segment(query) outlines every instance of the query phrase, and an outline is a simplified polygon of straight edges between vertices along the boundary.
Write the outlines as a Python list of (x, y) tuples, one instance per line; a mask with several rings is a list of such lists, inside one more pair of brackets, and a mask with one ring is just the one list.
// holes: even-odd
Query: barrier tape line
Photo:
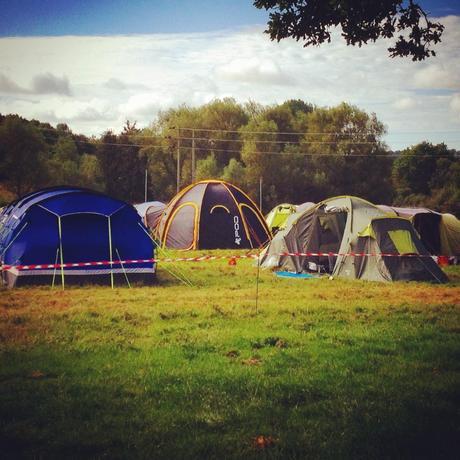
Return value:
[[(17, 270), (61, 269), (62, 268), (73, 268), (93, 266), (105, 266), (131, 264), (136, 264), (166, 262), (198, 262), (214, 260), (231, 259), (247, 259), (249, 258), (258, 259), (258, 254), (247, 254), (243, 255), (228, 255), (218, 256), (208, 255), (184, 258), (166, 258), (134, 259), (107, 261), (80, 262), (76, 263), (52, 264), (4, 265), (0, 265), (0, 271)], [(299, 257), (338, 257), (342, 256), (359, 257), (412, 257), (416, 258), (421, 257), (435, 257), (428, 254), (418, 254), (380, 253), (359, 253), (351, 252), (347, 253), (321, 252), (285, 252), (279, 254), (280, 256)], [(451, 256), (436, 256), (439, 257), (453, 257)]]

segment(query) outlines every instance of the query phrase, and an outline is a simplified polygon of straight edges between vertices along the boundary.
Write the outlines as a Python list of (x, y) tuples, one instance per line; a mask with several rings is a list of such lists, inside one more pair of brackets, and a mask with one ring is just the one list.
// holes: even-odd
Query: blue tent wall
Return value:
[[(60, 263), (61, 257), (64, 263), (89, 262), (126, 260), (151, 259), (154, 255), (154, 247), (147, 231), (135, 209), (129, 204), (89, 190), (73, 188), (61, 188), (41, 191), (27, 196), (10, 206), (7, 216), (3, 214), (0, 231), (0, 258), (2, 263), (8, 265), (28, 265)], [(111, 284), (112, 280), (126, 285), (125, 275), (131, 281), (154, 282), (155, 264), (148, 262), (140, 264), (136, 263), (85, 267), (75, 267), (62, 269), (12, 270), (3, 273), (3, 280), (10, 286), (21, 284), (50, 284), (54, 278), (56, 284), (62, 283), (62, 277), (65, 283), (95, 283)]]

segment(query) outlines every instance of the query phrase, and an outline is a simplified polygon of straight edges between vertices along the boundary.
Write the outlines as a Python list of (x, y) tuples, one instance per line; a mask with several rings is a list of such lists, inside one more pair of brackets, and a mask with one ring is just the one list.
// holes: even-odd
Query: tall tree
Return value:
[(50, 180), (50, 185), (80, 185), (81, 181), (80, 168), (80, 157), (75, 143), (71, 137), (66, 135), (59, 138), (47, 163), (48, 172)]
[(146, 162), (144, 157), (139, 155), (139, 148), (127, 132), (122, 133), (119, 137), (110, 131), (103, 134), (101, 141), (98, 147), (97, 156), (99, 160), (106, 187), (106, 192), (115, 197), (132, 202), (138, 202), (143, 201), (144, 191), (144, 182)]
[(12, 115), (5, 118), (0, 126), (0, 166), (1, 174), (11, 190), (18, 196), (20, 196), (42, 185), (46, 180), (46, 173), (44, 157), (47, 148), (42, 135), (35, 127), (16, 116)]
[(397, 35), (396, 42), (388, 48), (391, 57), (402, 56), (409, 56), (415, 61), (424, 59), (435, 54), (431, 47), (441, 41), (441, 37), (444, 27), (441, 23), (429, 20), (427, 13), (423, 10), (419, 3), (413, 0), (328, 0), (254, 0), (254, 5), (258, 8), (270, 11), (268, 28), (265, 32), (269, 34), (271, 39), (279, 41), (288, 37), (303, 41), (305, 46), (316, 45), (331, 41), (331, 29), (340, 25), (342, 37), (346, 40), (347, 45), (355, 45), (362, 46), (370, 41), (374, 42), (380, 38), (392, 38)]
[(402, 204), (428, 206), (428, 204), (439, 210), (450, 210), (457, 213), (460, 211), (459, 203), (460, 193), (458, 185), (460, 181), (460, 167), (458, 154), (453, 150), (449, 150), (444, 143), (434, 145), (426, 141), (401, 151), (393, 167), (393, 182), (396, 193), (396, 203)]
[(344, 103), (332, 108), (323, 108), (317, 109), (308, 115), (308, 128), (304, 139), (305, 145), (312, 156), (312, 168), (315, 172), (312, 178), (327, 186), (324, 190), (328, 196), (340, 194), (350, 194), (360, 196), (369, 200), (379, 202), (388, 202), (392, 200), (391, 185), (391, 168), (392, 160), (387, 154), (387, 149), (382, 140), (385, 129), (384, 125), (376, 118), (375, 114), (368, 114), (354, 106)]

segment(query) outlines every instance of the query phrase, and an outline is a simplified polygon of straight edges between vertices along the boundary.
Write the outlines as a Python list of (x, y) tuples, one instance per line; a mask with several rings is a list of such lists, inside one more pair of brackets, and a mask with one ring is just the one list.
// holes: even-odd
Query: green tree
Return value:
[(380, 38), (392, 38), (397, 36), (396, 42), (388, 49), (391, 57), (401, 56), (410, 56), (415, 61), (424, 59), (435, 54), (431, 47), (441, 41), (441, 37), (444, 27), (441, 23), (429, 21), (427, 14), (415, 0), (387, 0), (383, 1), (367, 0), (254, 0), (254, 5), (258, 8), (270, 11), (268, 28), (265, 32), (269, 34), (271, 39), (278, 41), (290, 37), (304, 42), (304, 46), (317, 45), (331, 41), (331, 29), (340, 26), (342, 36), (348, 45), (356, 45), (361, 46), (369, 42), (374, 42)]
[(219, 167), (216, 157), (212, 152), (209, 156), (204, 159), (198, 161), (196, 171), (196, 180), (215, 179), (220, 178), (222, 171)]
[(246, 188), (247, 182), (246, 177), (247, 171), (244, 165), (239, 161), (235, 158), (231, 158), (228, 164), (224, 169), (222, 175), (222, 179), (240, 187)]
[(138, 202), (143, 201), (144, 195), (144, 182), (146, 163), (145, 157), (139, 154), (139, 148), (134, 142), (130, 134), (125, 132), (118, 136), (109, 131), (103, 134), (97, 151), (97, 155), (101, 169), (105, 186), (105, 191), (110, 195), (131, 202)]
[(50, 183), (49, 185), (80, 185), (81, 181), (80, 168), (80, 157), (75, 143), (70, 136), (67, 135), (59, 138), (47, 163), (48, 174)]
[(0, 126), (0, 173), (10, 190), (12, 190), (16, 196), (20, 196), (44, 184), (46, 180), (45, 155), (47, 147), (41, 134), (35, 127), (16, 116), (6, 116)]
[(96, 190), (100, 191), (104, 191), (105, 185), (100, 163), (96, 155), (88, 154), (84, 153), (81, 157), (79, 169), (80, 175), (80, 181), (79, 185)]
[(423, 142), (402, 151), (394, 163), (392, 176), (396, 195), (395, 201), (400, 204), (423, 206), (431, 206), (436, 209), (458, 213), (460, 209), (458, 204), (460, 195), (458, 185), (460, 181), (460, 167), (457, 154), (454, 150), (449, 150), (444, 143), (434, 145), (427, 142)]
[(375, 114), (368, 114), (354, 106), (344, 103), (332, 108), (319, 108), (308, 114), (308, 125), (307, 132), (303, 140), (308, 151), (312, 154), (310, 167), (314, 171), (311, 177), (313, 181), (318, 180), (321, 184), (327, 196), (347, 194), (356, 195), (375, 202), (389, 202), (392, 198), (391, 170), (392, 160), (387, 154), (388, 150), (382, 139), (385, 129), (384, 125), (376, 119)]
[(278, 130), (276, 122), (263, 119), (262, 115), (259, 119), (253, 119), (247, 125), (241, 129), (241, 134), (244, 141), (242, 150), (241, 157), (246, 167), (246, 175), (247, 190), (251, 196), (257, 196), (259, 192), (259, 182), (262, 177), (264, 185), (263, 206), (265, 208), (270, 206), (278, 201), (279, 197), (276, 189), (276, 185), (280, 179), (279, 169), (283, 160), (280, 146), (277, 142), (277, 136)]
[(398, 158), (394, 163), (393, 174), (394, 184), (399, 198), (412, 194), (416, 194), (429, 195), (431, 190), (430, 184), (432, 179), (436, 176), (437, 163), (438, 159), (442, 159), (441, 155), (445, 155), (448, 151), (445, 144), (434, 145), (427, 142), (423, 142), (419, 144), (403, 150)]

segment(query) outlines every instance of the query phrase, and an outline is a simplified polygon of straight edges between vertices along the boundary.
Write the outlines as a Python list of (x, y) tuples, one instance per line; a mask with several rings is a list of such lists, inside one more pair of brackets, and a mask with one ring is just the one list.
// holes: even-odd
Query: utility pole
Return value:
[(148, 171), (149, 170), (145, 169), (145, 183), (144, 198), (144, 202), (147, 202), (147, 197), (148, 181)]
[(178, 193), (180, 189), (180, 128), (178, 128), (177, 133), (177, 172), (176, 189), (176, 193)]
[(259, 181), (259, 208), (262, 214), (262, 192), (263, 180), (262, 176), (260, 176)]
[(195, 129), (192, 129), (192, 146), (191, 171), (191, 175), (192, 183), (196, 182), (195, 181)]

